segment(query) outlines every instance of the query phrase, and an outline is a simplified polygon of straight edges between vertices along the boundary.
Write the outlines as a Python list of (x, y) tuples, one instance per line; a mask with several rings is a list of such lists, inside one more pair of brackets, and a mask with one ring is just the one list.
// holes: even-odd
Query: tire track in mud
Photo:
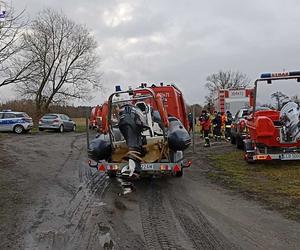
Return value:
[(190, 239), (196, 249), (239, 249), (231, 243), (224, 235), (215, 228), (201, 212), (198, 208), (185, 201), (174, 198), (169, 199), (175, 214), (186, 234)]
[[(65, 159), (55, 170), (54, 177), (51, 181), (47, 180), (51, 185), (54, 184), (68, 193), (70, 198), (62, 208), (63, 214), (58, 214), (53, 219), (59, 223), (52, 230), (51, 226), (48, 231), (42, 230), (39, 225), (43, 222), (45, 218), (40, 218), (41, 223), (37, 224), (35, 228), (31, 228), (28, 243), (28, 249), (86, 249), (92, 239), (99, 236), (99, 227), (93, 222), (93, 218), (101, 206), (103, 206), (100, 199), (110, 183), (111, 182), (107, 180), (106, 175), (102, 175), (98, 172), (92, 171), (83, 160), (84, 149), (84, 145), (76, 145), (77, 142), (83, 135), (76, 135), (70, 142), (69, 151)], [(70, 180), (66, 183), (61, 180), (61, 176), (68, 174), (70, 170), (74, 172), (78, 171), (80, 183), (82, 184), (74, 190), (74, 186), (71, 184)], [(45, 202), (48, 198), (49, 190), (45, 196)], [(96, 240), (97, 246), (99, 246), (99, 240)]]
[(148, 249), (183, 249), (176, 243), (178, 238), (176, 229), (174, 226), (173, 218), (172, 217), (171, 212), (165, 205), (163, 200), (163, 196), (160, 190), (155, 185), (154, 188), (151, 184), (143, 195), (139, 204), (141, 220), (145, 239), (146, 243)]
[[(69, 202), (69, 205), (65, 208), (65, 212), (61, 216), (64, 222), (57, 230), (51, 230), (44, 232), (40, 232), (36, 243), (34, 247), (38, 249), (99, 249), (101, 243), (99, 240), (101, 234), (101, 230), (95, 221), (99, 208), (104, 205), (99, 198), (96, 198), (96, 193), (102, 196), (109, 184), (105, 175), (100, 175), (97, 172), (92, 175), (92, 179), (87, 183), (79, 187), (76, 193)], [(88, 247), (91, 241), (96, 243), (93, 247)]]

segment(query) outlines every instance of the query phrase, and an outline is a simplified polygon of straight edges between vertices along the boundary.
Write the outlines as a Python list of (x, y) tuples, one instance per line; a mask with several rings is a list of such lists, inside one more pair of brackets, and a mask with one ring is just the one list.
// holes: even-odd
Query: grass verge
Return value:
[(239, 151), (218, 154), (216, 155), (210, 155), (209, 158), (212, 161), (214, 170), (208, 173), (209, 177), (235, 190), (237, 190), (251, 197), (264, 202), (268, 208), (277, 210), (287, 217), (294, 220), (300, 221), (300, 162), (272, 162), (252, 164), (247, 164), (243, 159), (243, 152)]
[(74, 122), (75, 120), (76, 126), (76, 131), (77, 133), (81, 133), (86, 132), (86, 118), (73, 118)]

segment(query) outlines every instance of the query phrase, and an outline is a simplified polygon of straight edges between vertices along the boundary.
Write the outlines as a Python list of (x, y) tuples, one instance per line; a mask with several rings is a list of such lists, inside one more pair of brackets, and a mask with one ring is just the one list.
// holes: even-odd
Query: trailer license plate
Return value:
[(141, 166), (142, 170), (153, 170), (154, 169), (153, 164), (142, 164)]
[(300, 160), (300, 153), (289, 153), (285, 154), (282, 154), (281, 159), (282, 160)]

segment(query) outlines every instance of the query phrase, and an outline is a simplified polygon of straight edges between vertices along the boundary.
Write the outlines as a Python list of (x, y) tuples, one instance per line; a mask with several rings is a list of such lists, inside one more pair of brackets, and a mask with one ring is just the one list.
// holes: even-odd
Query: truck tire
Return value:
[(236, 138), (236, 145), (237, 149), (244, 149), (244, 143), (242, 139), (242, 137), (241, 139), (238, 135)]
[(231, 134), (230, 140), (231, 144), (235, 145), (236, 143), (236, 138), (232, 135)]

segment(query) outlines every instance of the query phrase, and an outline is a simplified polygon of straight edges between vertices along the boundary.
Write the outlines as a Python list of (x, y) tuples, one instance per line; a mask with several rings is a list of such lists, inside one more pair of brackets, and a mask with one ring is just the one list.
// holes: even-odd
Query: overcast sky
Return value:
[[(103, 73), (102, 82), (108, 90), (106, 94), (96, 93), (93, 100), (84, 104), (93, 105), (102, 102), (114, 85), (129, 86), (137, 86), (140, 82), (157, 83), (161, 82), (174, 83), (182, 89), (187, 103), (202, 103), (207, 92), (205, 88), (205, 80), (208, 75), (219, 70), (238, 70), (247, 74), (250, 79), (256, 79), (261, 72), (289, 70), (300, 70), (298, 54), (300, 56), (300, 1), (294, 0), (281, 1), (277, 0), (212, 0), (208, 1), (194, 0), (90, 0), (11, 0), (14, 7), (18, 9), (26, 8), (26, 14), (32, 17), (43, 8), (49, 7), (62, 11), (77, 22), (85, 24), (94, 33), (99, 45), (98, 52), (102, 59), (101, 69)], [(0, 101), (13, 98), (12, 93), (8, 88), (0, 89)]]

